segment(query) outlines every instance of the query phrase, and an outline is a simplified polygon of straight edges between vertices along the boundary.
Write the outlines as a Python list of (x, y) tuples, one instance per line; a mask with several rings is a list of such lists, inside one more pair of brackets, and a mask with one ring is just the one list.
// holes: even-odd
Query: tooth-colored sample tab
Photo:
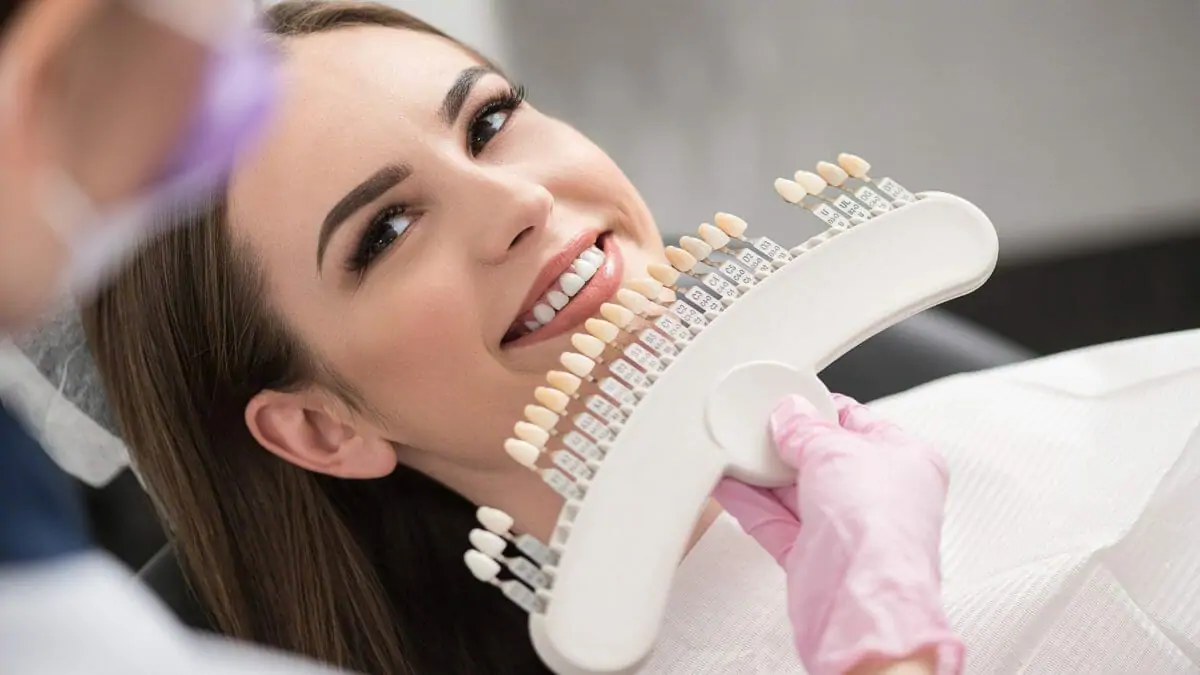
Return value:
[(718, 228), (708, 223), (704, 223), (698, 227), (698, 233), (701, 239), (714, 250), (723, 248), (730, 243), (730, 236)]
[(748, 228), (746, 221), (739, 217), (725, 212), (721, 212), (714, 215), (714, 223), (718, 228), (731, 237), (740, 238)]
[(605, 343), (591, 335), (582, 333), (573, 334), (571, 340), (573, 346), (582, 354), (593, 359), (599, 358), (605, 349)]
[(488, 556), (494, 558), (499, 558), (503, 556), (506, 550), (507, 542), (501, 537), (489, 531), (476, 528), (471, 530), (468, 537), (470, 542), (473, 547)]
[(632, 281), (628, 283), (628, 287), (648, 298), (655, 298), (659, 297), (664, 288), (663, 284), (657, 280), (649, 277), (643, 277)]
[(572, 297), (578, 293), (585, 283), (582, 277), (572, 272), (568, 272), (561, 275), (559, 279), (560, 286), (565, 294)]
[(600, 309), (601, 315), (607, 320), (620, 328), (626, 327), (634, 320), (634, 313), (629, 309), (620, 305), (609, 303), (604, 303)]
[(808, 193), (800, 184), (794, 181), (783, 178), (777, 178), (774, 183), (774, 187), (777, 193), (786, 201), (793, 203), (800, 203)]
[(570, 373), (561, 371), (552, 370), (547, 373), (547, 382), (553, 387), (569, 395), (577, 392), (582, 383), (580, 378)]
[(675, 285), (679, 278), (680, 272), (670, 265), (666, 265), (659, 263), (653, 263), (647, 266), (648, 273), (656, 280), (666, 286), (670, 286)]
[(606, 343), (611, 343), (618, 337), (619, 333), (618, 327), (609, 321), (593, 318), (589, 318), (585, 323), (585, 327), (587, 331), (598, 339)]
[(506, 533), (514, 526), (514, 519), (507, 513), (493, 507), (482, 506), (477, 509), (476, 516), (478, 521), (488, 530), (495, 533)]
[(544, 429), (549, 430), (554, 428), (561, 417), (545, 407), (536, 405), (527, 405), (524, 412), (528, 421)]
[(565, 368), (571, 373), (581, 378), (586, 377), (591, 373), (595, 366), (595, 362), (584, 355), (573, 352), (567, 352), (560, 357), (560, 361)]
[(671, 265), (681, 272), (688, 272), (693, 268), (697, 261), (690, 253), (680, 248), (672, 246), (668, 246), (665, 250), (665, 254), (668, 261)]
[(804, 188), (806, 192), (815, 195), (819, 195), (826, 189), (828, 185), (825, 180), (816, 174), (805, 170), (801, 170), (794, 173), (794, 180)]
[(695, 237), (689, 236), (684, 236), (679, 239), (680, 246), (696, 260), (705, 260), (712, 252), (712, 247), (703, 241)]
[(630, 288), (622, 288), (617, 291), (616, 298), (619, 303), (631, 311), (636, 314), (644, 313), (649, 305), (649, 301), (645, 296)]
[(519, 421), (514, 426), (514, 434), (517, 438), (533, 445), (539, 448), (544, 447), (545, 443), (549, 440), (549, 434), (545, 429), (526, 421)]
[(822, 161), (817, 164), (817, 174), (830, 185), (837, 187), (841, 186), (849, 178), (849, 174), (842, 168), (832, 163), (826, 161)]
[(860, 179), (866, 177), (870, 169), (870, 164), (862, 158), (849, 153), (841, 153), (838, 157), (838, 163), (849, 175)]
[(497, 561), (483, 553), (474, 549), (470, 549), (464, 555), (464, 560), (468, 568), (475, 577), (481, 581), (489, 582), (495, 579), (501, 570), (501, 566)]
[(544, 325), (550, 322), (556, 314), (556, 311), (550, 305), (539, 303), (533, 309), (533, 314), (536, 320)]
[(547, 408), (555, 412), (560, 414), (564, 413), (570, 402), (570, 397), (565, 393), (556, 388), (548, 387), (537, 387), (534, 392), (535, 400)]
[(529, 443), (518, 439), (508, 439), (503, 446), (507, 454), (513, 459), (524, 466), (532, 468), (535, 467), (537, 460), (541, 453), (540, 449)]

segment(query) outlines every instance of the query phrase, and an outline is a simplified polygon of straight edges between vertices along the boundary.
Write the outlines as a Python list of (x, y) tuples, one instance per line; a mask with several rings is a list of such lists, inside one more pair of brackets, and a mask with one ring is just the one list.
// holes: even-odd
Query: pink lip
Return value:
[[(623, 260), (619, 248), (611, 236), (602, 238), (602, 249), (605, 255), (605, 262), (572, 299), (570, 303), (556, 314), (551, 321), (539, 329), (504, 345), (505, 349), (528, 346), (556, 337), (580, 325), (587, 319), (597, 314), (601, 305), (609, 300), (619, 289), (623, 276)], [(606, 233), (593, 232), (576, 238), (562, 255), (571, 251), (564, 265), (558, 266), (559, 255), (555, 257), (539, 277), (522, 315), (529, 310), (580, 253), (595, 243), (598, 237)], [(555, 270), (545, 282), (540, 282), (546, 275), (546, 270)], [(582, 245), (576, 245), (582, 238)]]

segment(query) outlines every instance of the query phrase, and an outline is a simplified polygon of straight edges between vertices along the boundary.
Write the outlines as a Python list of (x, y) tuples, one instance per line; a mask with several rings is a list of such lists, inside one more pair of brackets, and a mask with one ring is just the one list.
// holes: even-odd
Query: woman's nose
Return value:
[(474, 197), (470, 197), (476, 205), (471, 209), (475, 226), (471, 229), (476, 241), (475, 250), (485, 264), (493, 265), (501, 263), (535, 239), (538, 234), (547, 227), (554, 205), (554, 197), (546, 187), (538, 182), (520, 178), (504, 176), (478, 182)]

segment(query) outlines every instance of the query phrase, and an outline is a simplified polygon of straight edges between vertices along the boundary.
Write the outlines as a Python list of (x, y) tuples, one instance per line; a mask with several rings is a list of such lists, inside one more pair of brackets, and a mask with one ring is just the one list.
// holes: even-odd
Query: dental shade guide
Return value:
[[(987, 215), (962, 198), (939, 192), (911, 193), (892, 179), (872, 180), (866, 161), (845, 153), (838, 160), (775, 182), (778, 194), (829, 224), (830, 228), (789, 250), (764, 237), (746, 238), (746, 222), (725, 213), (666, 251), (670, 265), (650, 265), (649, 278), (630, 283), (573, 337), (573, 346), (536, 394), (504, 448), (513, 459), (535, 471), (566, 500), (549, 543), (509, 533), (513, 519), (494, 509), (483, 507), (464, 562), (479, 579), (494, 585), (530, 613), (530, 635), (541, 660), (561, 675), (593, 675), (635, 672), (650, 654), (661, 626), (673, 577), (697, 522), (718, 481), (725, 474), (762, 487), (783, 486), (795, 480), (794, 472), (777, 460), (769, 435), (769, 412), (784, 395), (802, 394), (827, 418), (836, 418), (831, 395), (816, 375), (850, 349), (909, 316), (979, 288), (996, 267), (998, 241)], [(514, 543), (524, 557), (506, 556), (507, 543)], [(504, 567), (514, 579), (497, 579)]]

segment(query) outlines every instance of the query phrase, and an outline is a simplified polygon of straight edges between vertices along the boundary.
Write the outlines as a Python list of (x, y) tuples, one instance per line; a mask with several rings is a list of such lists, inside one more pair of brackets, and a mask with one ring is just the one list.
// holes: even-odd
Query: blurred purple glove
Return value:
[(789, 613), (800, 657), (811, 675), (841, 675), (868, 662), (881, 664), (910, 658), (922, 651), (936, 655), (934, 673), (952, 675), (962, 672), (963, 645), (951, 632), (942, 606), (939, 549), (948, 476), (944, 460), (932, 446), (911, 436), (848, 397), (834, 395), (840, 423), (819, 419), (815, 408), (800, 396), (786, 398), (772, 413), (771, 431), (782, 460), (799, 471), (795, 486), (768, 491), (726, 478), (713, 496), (787, 571)]

